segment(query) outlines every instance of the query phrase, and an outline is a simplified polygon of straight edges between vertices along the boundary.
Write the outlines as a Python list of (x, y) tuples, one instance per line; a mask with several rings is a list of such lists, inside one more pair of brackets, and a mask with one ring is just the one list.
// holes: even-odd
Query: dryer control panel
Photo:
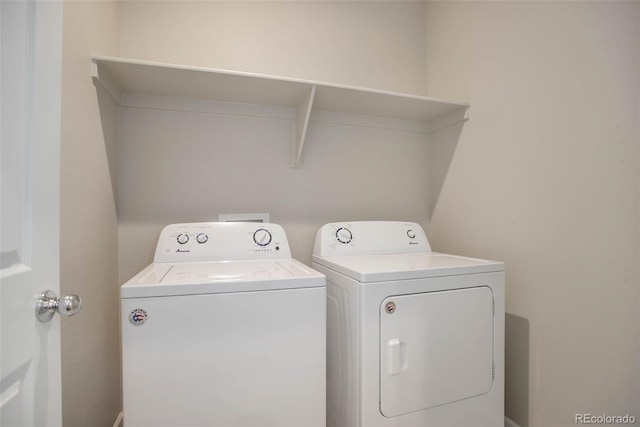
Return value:
[(281, 259), (287, 259), (291, 258), (290, 248), (284, 230), (280, 225), (271, 223), (215, 222), (203, 222), (199, 223), (186, 223), (167, 225), (161, 232), (155, 252), (154, 262), (220, 261), (231, 260)]
[(332, 223), (326, 224), (318, 230), (315, 241), (313, 254), (319, 256), (369, 255), (376, 254), (431, 252), (430, 244), (420, 224), (410, 222), (380, 221), (353, 221), (355, 222)]

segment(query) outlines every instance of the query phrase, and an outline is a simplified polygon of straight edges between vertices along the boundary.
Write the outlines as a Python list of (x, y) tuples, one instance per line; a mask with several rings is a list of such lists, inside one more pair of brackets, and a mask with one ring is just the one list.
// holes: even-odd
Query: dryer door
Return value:
[(488, 286), (387, 297), (380, 306), (380, 410), (385, 417), (393, 417), (453, 402), (486, 393), (491, 389), (493, 382), (493, 333), (494, 323), (493, 292)]

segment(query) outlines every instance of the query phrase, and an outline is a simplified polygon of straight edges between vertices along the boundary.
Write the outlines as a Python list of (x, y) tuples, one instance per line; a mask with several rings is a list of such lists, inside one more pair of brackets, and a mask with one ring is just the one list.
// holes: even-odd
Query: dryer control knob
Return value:
[(189, 240), (189, 238), (188, 234), (186, 234), (182, 233), (177, 236), (177, 242), (182, 245), (182, 244), (186, 244)]
[(268, 230), (264, 229), (259, 229), (254, 232), (253, 237), (254, 242), (260, 246), (267, 246), (270, 242), (271, 244), (272, 237), (271, 233)]
[(205, 243), (208, 241), (208, 237), (207, 234), (203, 233), (199, 233), (196, 237), (196, 241), (201, 244)]
[(413, 239), (417, 236), (416, 235), (415, 231), (414, 231), (410, 229), (408, 230), (407, 231), (407, 235), (409, 238)]
[(353, 237), (351, 232), (348, 228), (340, 227), (336, 232), (336, 237), (339, 242), (345, 244), (347, 244), (351, 242)]

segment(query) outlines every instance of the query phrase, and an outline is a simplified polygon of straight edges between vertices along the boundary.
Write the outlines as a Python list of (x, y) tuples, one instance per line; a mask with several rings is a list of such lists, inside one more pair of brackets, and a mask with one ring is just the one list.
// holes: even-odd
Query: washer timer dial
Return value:
[(189, 235), (184, 233), (177, 235), (177, 242), (182, 245), (187, 243), (189, 240)]
[(271, 244), (272, 237), (271, 233), (268, 230), (264, 229), (259, 229), (254, 232), (253, 237), (254, 242), (260, 246), (265, 246), (269, 245), (270, 242)]
[(336, 232), (336, 238), (340, 243), (347, 244), (351, 242), (353, 237), (351, 232), (348, 228), (340, 227)]

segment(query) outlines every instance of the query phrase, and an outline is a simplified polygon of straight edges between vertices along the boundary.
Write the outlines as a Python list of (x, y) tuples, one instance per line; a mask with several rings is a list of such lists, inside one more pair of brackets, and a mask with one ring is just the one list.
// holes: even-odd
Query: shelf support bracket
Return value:
[(316, 91), (316, 85), (312, 85), (308, 95), (302, 103), (298, 105), (296, 111), (295, 138), (291, 143), (291, 168), (302, 168), (302, 163), (301, 158), (308, 128), (309, 120)]
[(96, 59), (92, 59), (91, 66), (91, 76), (95, 86), (99, 85), (107, 91), (111, 97), (115, 100), (118, 105), (121, 105), (121, 92), (118, 86), (112, 77), (102, 65), (98, 63)]

